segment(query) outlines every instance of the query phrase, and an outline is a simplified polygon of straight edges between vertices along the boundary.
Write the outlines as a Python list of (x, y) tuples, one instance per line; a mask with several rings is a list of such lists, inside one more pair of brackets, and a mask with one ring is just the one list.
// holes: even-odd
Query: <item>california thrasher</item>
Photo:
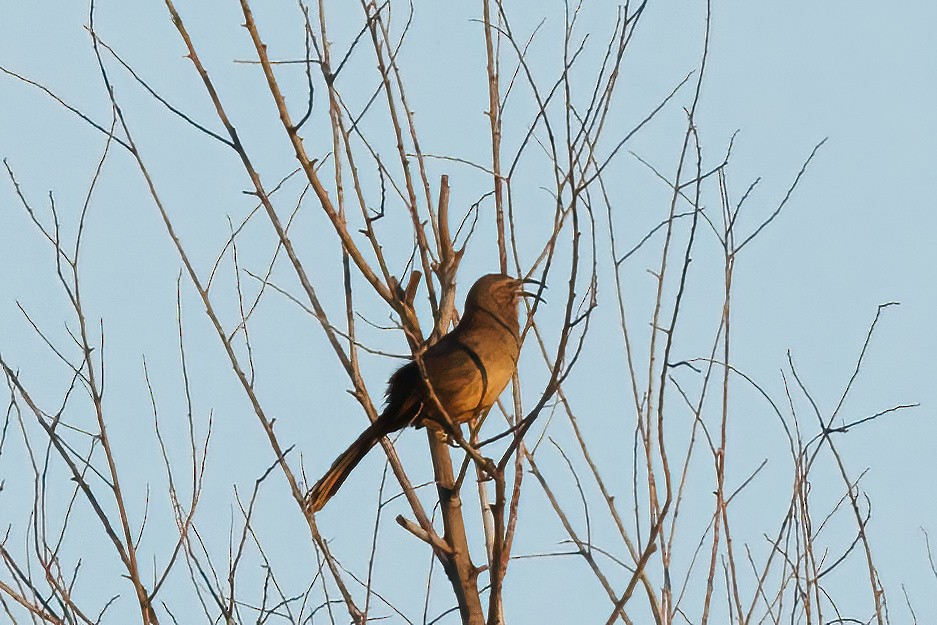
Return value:
[(390, 377), (386, 394), (386, 407), (378, 418), (337, 458), (328, 471), (314, 486), (307, 496), (306, 506), (314, 512), (320, 510), (340, 487), (353, 469), (382, 437), (410, 425), (442, 430), (442, 423), (447, 417), (455, 427), (485, 414), (501, 394), (516, 370), (520, 349), (519, 327), (517, 305), (521, 296), (539, 297), (524, 290), (524, 283), (537, 281), (516, 279), (502, 274), (488, 274), (477, 280), (468, 293), (462, 318), (457, 327), (424, 352), (422, 359), (429, 385), (445, 412), (445, 416), (441, 414), (428, 392), (426, 382), (416, 362), (412, 361), (400, 368)]

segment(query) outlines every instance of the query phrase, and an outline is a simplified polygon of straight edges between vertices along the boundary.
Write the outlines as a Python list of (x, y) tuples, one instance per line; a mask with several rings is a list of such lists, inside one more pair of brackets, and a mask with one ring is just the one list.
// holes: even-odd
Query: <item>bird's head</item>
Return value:
[(539, 294), (525, 290), (527, 284), (540, 284), (539, 281), (531, 279), (520, 279), (502, 274), (488, 274), (478, 279), (470, 289), (466, 299), (466, 311), (481, 309), (495, 312), (513, 314), (516, 318), (516, 306), (521, 297), (533, 297), (542, 300)]

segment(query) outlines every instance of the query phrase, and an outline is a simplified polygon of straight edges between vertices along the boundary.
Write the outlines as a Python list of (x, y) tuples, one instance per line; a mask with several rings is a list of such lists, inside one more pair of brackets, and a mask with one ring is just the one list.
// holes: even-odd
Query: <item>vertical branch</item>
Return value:
[[(724, 170), (719, 169), (718, 180), (722, 202), (724, 226), (723, 238), (724, 244), (724, 300), (722, 320), (723, 342), (722, 417), (720, 427), (719, 448), (716, 455), (716, 465), (717, 487), (716, 496), (718, 509), (725, 535), (728, 564), (727, 577), (733, 581), (731, 589), (736, 608), (740, 616), (743, 610), (737, 584), (737, 574), (729, 524), (728, 501), (725, 495), (725, 458), (728, 445), (727, 436), (727, 427), (729, 415), (729, 376), (731, 324), (731, 298), (735, 256), (735, 238), (725, 180)], [(698, 171), (698, 178), (701, 174), (701, 167)], [(716, 522), (718, 528), (719, 518)]]
[[(479, 569), (472, 563), (462, 509), (462, 502), (445, 433), (431, 428), (426, 428), (444, 531), (443, 539), (451, 551), (441, 558), (441, 563), (455, 593), (463, 625), (481, 625), (485, 622), (478, 587)], [(455, 316), (455, 279), (458, 263), (464, 250), (455, 250), (451, 239), (448, 221), (449, 195), (448, 176), (443, 176), (441, 180), (438, 210), (441, 256), (437, 273), (440, 282), (441, 294), (439, 313), (434, 331), (434, 337), (442, 336)]]
[(490, 0), (482, 0), (487, 68), (487, 76), (489, 99), (489, 107), (487, 113), (490, 123), (492, 158), (492, 170), (496, 216), (497, 238), (500, 272), (507, 273), (507, 255), (505, 239), (505, 230), (501, 167), (501, 110), (499, 80), (499, 67), (500, 31), (498, 31), (498, 46), (496, 50), (493, 40), (492, 34), (495, 29), (491, 23), (490, 10)]
[[(440, 243), (439, 219), (432, 209), (432, 197), (428, 175), (414, 120), (414, 114), (408, 102), (400, 69), (396, 59), (396, 51), (389, 55), (389, 67), (393, 72), (404, 114), (407, 120), (408, 128), (419, 170), (427, 207), (430, 218), (430, 224), (436, 238), (437, 244)], [(382, 19), (378, 11), (374, 6), (374, 0), (371, 0), (372, 17), (380, 27), (384, 42), (390, 49), (391, 43), (389, 25), (386, 20)], [(406, 26), (397, 46), (397, 50), (402, 46), (403, 40), (410, 25), (410, 21)], [(410, 12), (410, 19), (412, 22), (413, 12), (413, 7), (411, 3)], [(390, 1), (386, 0), (385, 5)]]
[[(374, 1), (361, 0), (368, 18), (369, 28), (389, 113), (396, 142), (397, 151), (403, 173), (407, 194), (406, 199), (411, 218), (414, 234), (417, 244), (417, 253), (419, 254), (434, 316), (439, 316), (434, 286), (431, 279), (432, 257), (432, 249), (427, 240), (424, 225), (421, 221), (417, 199), (401, 126), (390, 79), (390, 71), (385, 63), (377, 24), (378, 16), (370, 13), (377, 10)], [(392, 57), (389, 62), (394, 63)]]

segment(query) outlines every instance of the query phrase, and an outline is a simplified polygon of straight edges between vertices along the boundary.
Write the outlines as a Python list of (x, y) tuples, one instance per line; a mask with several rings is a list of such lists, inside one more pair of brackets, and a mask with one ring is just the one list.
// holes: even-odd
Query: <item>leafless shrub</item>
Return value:
[[(768, 212), (749, 207), (759, 181), (739, 188), (729, 182), (733, 136), (716, 152), (704, 151), (696, 110), (704, 94), (711, 17), (707, 12), (698, 67), (672, 79), (653, 104), (636, 116), (628, 103), (625, 63), (647, 3), (611, 9), (569, 5), (531, 29), (514, 26), (527, 9), (484, 0), (477, 23), (488, 95), (486, 156), (441, 151), (422, 124), (409, 89), (434, 77), (413, 75), (402, 57), (419, 12), (410, 4), (364, 1), (353, 29), (345, 9), (299, 0), (288, 36), (272, 27), (277, 9), (239, 1), (250, 53), (229, 67), (207, 60), (208, 39), (168, 0), (165, 7), (201, 91), (178, 103), (97, 28), (93, 3), (86, 26), (108, 108), (107, 119), (69, 104), (67, 97), (9, 67), (1, 70), (23, 90), (34, 88), (95, 131), (103, 146), (77, 215), (29, 200), (40, 181), (21, 182), (5, 160), (11, 192), (53, 256), (52, 268), (64, 299), (65, 336), (21, 306), (23, 319), (69, 382), (62, 387), (18, 366), (16, 353), (1, 354), (9, 398), (0, 446), (4, 483), (32, 493), (26, 508), (5, 491), (0, 603), (12, 622), (86, 623), (141, 622), (333, 622), (354, 621), (501, 623), (517, 612), (545, 619), (560, 601), (614, 622), (888, 622), (870, 536), (871, 504), (838, 444), (839, 435), (909, 404), (845, 422), (841, 410), (859, 379), (874, 328), (890, 303), (880, 306), (836, 408), (825, 411), (790, 356), (777, 381), (755, 380), (734, 364), (732, 331), (735, 263), (788, 204), (823, 141), (793, 174), (787, 191)], [(453, 446), (428, 435), (432, 477), (384, 439), (386, 463), (378, 492), (350, 493), (323, 522), (302, 507), (309, 482), (338, 447), (322, 424), (336, 415), (282, 401), (268, 386), (280, 363), (258, 355), (277, 320), (262, 316), (264, 305), (298, 308), (326, 339), (308, 359), (334, 362), (361, 413), (376, 419), (382, 380), (373, 362), (402, 352), (403, 338), (415, 358), (457, 320), (457, 287), (481, 268), (539, 278), (549, 285), (549, 306), (529, 305), (525, 356), (517, 379), (481, 431), (452, 430)], [(132, 163), (147, 195), (132, 210), (154, 207), (182, 268), (175, 287), (176, 385), (155, 384), (147, 359), (141, 365), (150, 418), (132, 437), (109, 434), (131, 408), (105, 399), (111, 360), (106, 323), (88, 306), (82, 270), (96, 189), (119, 162)], [(182, 197), (139, 136), (150, 131), (133, 108), (141, 94), (171, 122), (196, 131), (185, 139), (237, 164), (252, 206), (233, 217), (209, 256), (183, 215), (202, 210)], [(256, 423), (240, 436), (265, 452), (263, 465), (220, 484), (207, 479), (213, 465), (227, 467), (239, 449), (216, 441), (217, 413), (198, 408), (206, 377), (193, 382), (192, 349), (212, 335)], [(652, 131), (664, 116), (681, 121), (673, 161), (663, 165), (630, 149), (634, 138)], [(275, 112), (278, 127), (261, 129), (225, 87), (229, 72), (250, 72), (264, 91), (244, 95)], [(641, 164), (647, 183), (667, 192), (661, 204), (645, 207), (618, 178), (625, 161)], [(845, 608), (827, 579), (860, 561), (866, 591)], [(556, 598), (525, 560), (561, 561), (570, 594)], [(728, 432), (755, 412), (774, 441), (733, 441)], [(713, 321), (703, 351), (687, 337), (690, 313)], [(584, 11), (607, 13), (607, 32), (582, 32)], [(773, 505), (752, 520), (743, 499), (755, 489)], [(558, 547), (536, 544), (538, 523), (563, 532)], [(714, 275), (715, 301), (691, 296), (691, 285)], [(760, 463), (735, 462), (735, 445), (746, 445)], [(621, 224), (633, 212), (650, 225), (639, 232)], [(164, 393), (176, 397), (172, 420), (160, 404)], [(271, 157), (258, 135), (294, 160)], [(607, 370), (592, 385), (584, 362)], [(157, 469), (137, 467), (137, 454), (157, 459)], [(749, 210), (757, 226), (741, 228), (739, 216)], [(651, 290), (631, 287), (650, 272)], [(194, 322), (193, 296), (207, 319)], [(582, 570), (593, 590), (580, 597)], [(715, 273), (696, 278), (701, 262)]]

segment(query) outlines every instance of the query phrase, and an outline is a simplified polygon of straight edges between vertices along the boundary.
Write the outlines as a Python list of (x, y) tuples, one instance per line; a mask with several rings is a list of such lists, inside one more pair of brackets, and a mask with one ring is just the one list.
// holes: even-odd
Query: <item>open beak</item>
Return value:
[[(531, 278), (527, 278), (518, 280), (518, 293), (525, 297), (531, 297), (540, 302), (547, 304), (546, 300), (540, 294), (543, 290), (547, 288), (541, 281)], [(530, 291), (524, 289), (524, 284), (530, 284), (537, 285), (537, 289), (536, 292)]]

